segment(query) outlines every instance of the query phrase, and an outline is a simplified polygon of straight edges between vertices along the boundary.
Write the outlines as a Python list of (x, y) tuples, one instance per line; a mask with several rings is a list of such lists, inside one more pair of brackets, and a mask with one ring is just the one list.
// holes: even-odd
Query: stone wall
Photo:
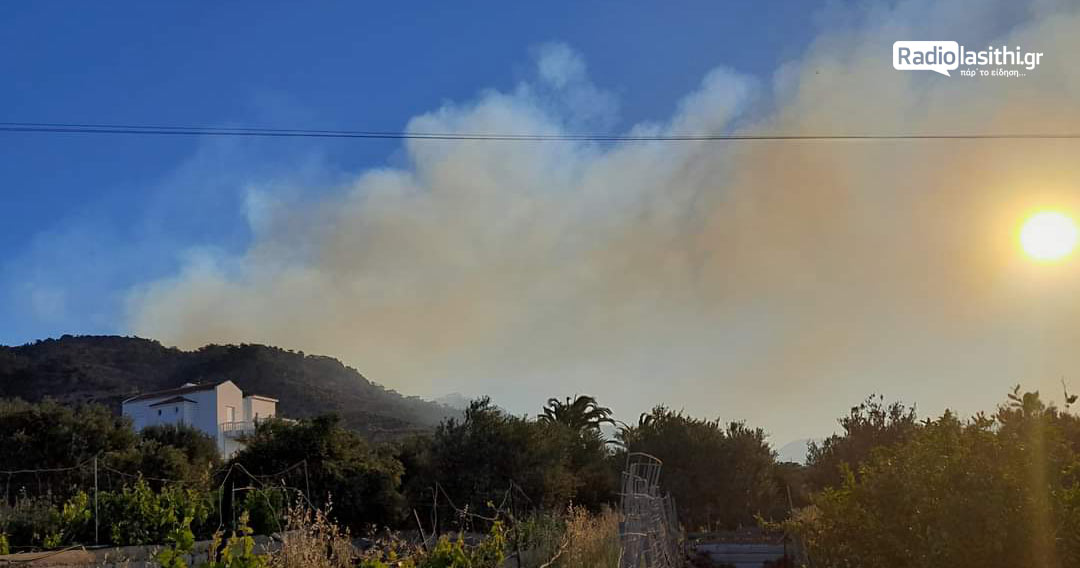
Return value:
[[(126, 568), (146, 568), (159, 566), (153, 559), (155, 554), (164, 547), (160, 545), (109, 547), (81, 547), (53, 551), (0, 555), (0, 568), (19, 567), (80, 568), (87, 567)], [(208, 560), (211, 540), (195, 542), (192, 553), (185, 558), (188, 565), (194, 567)], [(276, 551), (280, 545), (264, 536), (255, 536), (255, 553), (264, 553)]]

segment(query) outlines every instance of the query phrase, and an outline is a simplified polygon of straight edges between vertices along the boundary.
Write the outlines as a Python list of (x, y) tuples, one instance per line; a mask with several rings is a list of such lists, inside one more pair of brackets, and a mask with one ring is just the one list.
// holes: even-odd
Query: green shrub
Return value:
[(5, 533), (9, 546), (43, 547), (47, 538), (61, 531), (60, 516), (59, 509), (53, 495), (31, 496), (22, 490), (16, 497), (12, 506), (0, 505), (0, 530)]
[(1036, 393), (1014, 392), (993, 417), (980, 414), (964, 422), (948, 411), (936, 420), (924, 422), (901, 443), (875, 448), (857, 471), (842, 467), (842, 483), (813, 497), (814, 506), (797, 512), (785, 525), (798, 536), (816, 567), (906, 567), (971, 566), (987, 567), (1040, 566), (1080, 566), (1080, 456), (1077, 452), (1080, 419), (1043, 404)]
[(104, 492), (99, 495), (100, 509), (104, 526), (108, 527), (110, 540), (113, 545), (133, 545), (159, 543), (185, 519), (190, 518), (190, 522), (203, 523), (211, 510), (207, 493), (174, 485), (165, 486), (156, 494), (141, 477), (134, 485), (124, 487), (119, 493)]
[(63, 504), (59, 512), (56, 530), (45, 537), (42, 545), (46, 548), (57, 548), (63, 545), (72, 543), (78, 540), (85, 540), (89, 529), (92, 525), (92, 513), (89, 496), (84, 491), (79, 491)]
[(246, 511), (239, 518), (238, 527), (227, 540), (224, 547), (219, 554), (220, 543), (222, 536), (221, 532), (215, 533), (210, 549), (211, 560), (206, 564), (206, 568), (263, 568), (268, 566), (269, 559), (268, 555), (259, 555), (254, 552), (255, 542), (251, 536), (253, 532), (249, 525), (249, 518)]
[(188, 568), (185, 558), (193, 549), (195, 540), (191, 528), (192, 519), (186, 516), (166, 537), (166, 548), (154, 556), (155, 560), (164, 568)]
[(268, 487), (260, 489), (254, 489), (247, 491), (241, 504), (242, 509), (246, 512), (250, 520), (249, 525), (256, 534), (270, 534), (281, 531), (284, 527), (284, 518), (286, 510), (286, 505), (282, 487)]
[[(357, 530), (370, 525), (393, 525), (403, 518), (404, 499), (400, 492), (402, 466), (394, 457), (381, 449), (373, 447), (357, 433), (345, 429), (336, 416), (327, 415), (292, 423), (279, 420), (269, 420), (260, 423), (244, 448), (234, 456), (233, 463), (256, 475), (265, 476), (285, 472), (272, 481), (274, 485), (283, 484), (293, 487), (311, 488), (308, 498), (317, 506), (326, 508), (330, 494), (338, 506), (334, 512), (336, 520)], [(303, 460), (304, 470), (294, 467)]]

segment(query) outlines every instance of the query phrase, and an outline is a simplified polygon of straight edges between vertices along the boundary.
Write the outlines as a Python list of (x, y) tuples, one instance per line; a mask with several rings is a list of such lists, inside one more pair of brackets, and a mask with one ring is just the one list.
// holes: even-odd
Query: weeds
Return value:
[(286, 510), (286, 529), (281, 535), (281, 549), (271, 558), (270, 566), (274, 568), (339, 568), (353, 565), (354, 551), (349, 531), (340, 527), (331, 520), (329, 516), (331, 506), (328, 502), (326, 511), (310, 508), (300, 502)]

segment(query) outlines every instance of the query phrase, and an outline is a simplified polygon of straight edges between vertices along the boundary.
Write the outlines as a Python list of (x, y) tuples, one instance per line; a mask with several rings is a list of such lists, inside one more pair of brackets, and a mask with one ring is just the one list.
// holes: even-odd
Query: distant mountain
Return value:
[(382, 438), (431, 429), (445, 418), (461, 414), (457, 409), (411, 396), (405, 396), (367, 380), (356, 370), (331, 357), (312, 355), (257, 344), (209, 345), (193, 351), (165, 347), (156, 341), (134, 337), (66, 335), (59, 339), (48, 339), (16, 347), (0, 346), (0, 397), (18, 397), (33, 402), (48, 396), (66, 404), (91, 401), (105, 404), (118, 413), (123, 399), (140, 393), (176, 387), (184, 383), (230, 379), (246, 393), (260, 394), (279, 398), (278, 413), (284, 417), (301, 418), (328, 412), (337, 412), (347, 426), (373, 437)]
[(436, 403), (454, 409), (463, 411), (467, 409), (471, 401), (472, 400), (459, 392), (454, 392), (449, 394), (432, 399)]
[(802, 464), (806, 464), (806, 459), (808, 446), (811, 441), (820, 443), (822, 439), (807, 438), (792, 441), (777, 450), (778, 458), (778, 462), (794, 462)]

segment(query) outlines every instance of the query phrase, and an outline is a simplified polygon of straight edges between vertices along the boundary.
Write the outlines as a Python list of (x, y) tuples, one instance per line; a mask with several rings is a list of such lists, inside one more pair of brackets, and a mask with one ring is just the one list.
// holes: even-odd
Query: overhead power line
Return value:
[(849, 141), (898, 140), (1035, 140), (1080, 139), (1080, 133), (943, 133), (937, 134), (915, 133), (883, 134), (683, 134), (661, 135), (547, 134), (511, 133), (476, 133), (337, 130), (186, 126), (57, 123), (0, 122), (0, 132), (18, 133), (206, 136), (305, 138), (340, 138), (363, 139), (497, 141), (670, 142), (693, 141)]

